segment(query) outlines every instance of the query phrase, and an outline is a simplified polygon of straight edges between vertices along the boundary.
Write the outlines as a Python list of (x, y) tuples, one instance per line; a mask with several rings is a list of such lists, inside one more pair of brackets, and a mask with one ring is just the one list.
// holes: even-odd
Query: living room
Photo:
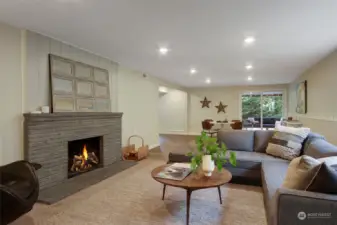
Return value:
[[(287, 174), (288, 163), (300, 158), (313, 167), (321, 160), (319, 165), (323, 168), (323, 159), (337, 160), (337, 87), (337, 55), (336, 2), (331, 0), (309, 3), (302, 1), (241, 2), (235, 1), (179, 1), (160, 2), (151, 0), (137, 1), (98, 1), (74, 0), (36, 1), (3, 0), (0, 4), (0, 88), (2, 107), (0, 129), (1, 215), (4, 224), (194, 224), (278, 224), (337, 224), (337, 193), (332, 190), (319, 191), (293, 190), (284, 194), (309, 197), (308, 204), (299, 204), (289, 211), (283, 209), (270, 210), (269, 194), (267, 168), (270, 159), (280, 164), (287, 163), (283, 173)], [(164, 183), (159, 179), (150, 175), (156, 167), (176, 162), (187, 163), (192, 160), (184, 155), (198, 148), (194, 140), (203, 130), (236, 152), (234, 166), (224, 166), (222, 173), (228, 172), (224, 182), (213, 186), (219, 189), (220, 205), (217, 192), (203, 185), (194, 191), (188, 206), (185, 191)], [(7, 198), (8, 185), (14, 185), (19, 182), (5, 179), (5, 173), (20, 175), (20, 167), (6, 167), (27, 160), (36, 181), (35, 200), (16, 214), (9, 206), (22, 204), (22, 199), (17, 202)], [(301, 152), (294, 157), (280, 155), (268, 147), (275, 131), (280, 132), (279, 126), (293, 128), (294, 123), (298, 129), (311, 128), (301, 143)], [(125, 149), (134, 144), (136, 149), (147, 148), (146, 159), (140, 161), (126, 160)], [(84, 148), (70, 156), (68, 149), (81, 139), (100, 150), (84, 152)], [(260, 135), (267, 134), (258, 155), (243, 154), (255, 150)], [(333, 170), (330, 181), (323, 181), (327, 186), (336, 187)], [(289, 207), (296, 201), (308, 201), (299, 197), (285, 203)], [(209, 130), (203, 127), (203, 121), (211, 119)], [(275, 164), (270, 167), (275, 176), (280, 173)], [(299, 219), (297, 213), (306, 212), (306, 219)], [(288, 189), (280, 188), (280, 197)], [(6, 208), (13, 211), (7, 218)], [(289, 214), (289, 220), (278, 219)], [(10, 196), (21, 195), (14, 191)]]

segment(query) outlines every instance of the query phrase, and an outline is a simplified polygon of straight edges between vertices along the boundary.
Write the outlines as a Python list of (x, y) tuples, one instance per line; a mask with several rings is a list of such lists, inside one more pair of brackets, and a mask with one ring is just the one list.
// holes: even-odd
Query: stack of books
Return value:
[(158, 173), (156, 177), (166, 179), (168, 179), (180, 181), (187, 177), (191, 172), (192, 171), (190, 163), (175, 163), (167, 167), (162, 171)]

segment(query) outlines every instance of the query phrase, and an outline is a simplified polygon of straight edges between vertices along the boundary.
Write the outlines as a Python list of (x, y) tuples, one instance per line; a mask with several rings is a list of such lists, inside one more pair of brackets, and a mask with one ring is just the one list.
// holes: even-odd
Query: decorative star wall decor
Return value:
[(220, 102), (218, 106), (215, 106), (218, 110), (217, 114), (218, 113), (222, 112), (226, 113), (225, 109), (226, 109), (228, 105), (223, 105), (221, 101)]
[(209, 103), (210, 105), (211, 101), (207, 100), (206, 96), (203, 101), (200, 101), (201, 104), (202, 102), (202, 108), (206, 107), (209, 108)]

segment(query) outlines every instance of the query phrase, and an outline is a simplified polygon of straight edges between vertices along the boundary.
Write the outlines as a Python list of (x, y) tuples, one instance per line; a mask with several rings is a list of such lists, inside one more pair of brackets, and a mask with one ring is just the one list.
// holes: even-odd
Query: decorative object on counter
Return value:
[(299, 83), (296, 90), (297, 96), (297, 101), (296, 112), (300, 114), (306, 114), (307, 112), (307, 81), (302, 81), (304, 82)]
[[(128, 138), (128, 144), (127, 146), (123, 148), (122, 153), (123, 151), (123, 159), (126, 160), (134, 160), (138, 161), (144, 159), (148, 156), (149, 152), (149, 147), (148, 145), (144, 145), (144, 140), (141, 136), (137, 135), (133, 135)], [(140, 147), (136, 150), (135, 145), (136, 144), (131, 144), (131, 139), (135, 137), (140, 138), (142, 142), (142, 146)]]
[(226, 109), (228, 105), (223, 105), (221, 101), (220, 102), (218, 106), (214, 106), (218, 109), (217, 113), (223, 112), (226, 113), (225, 109)]
[(231, 127), (229, 123), (228, 124), (228, 120), (227, 122), (219, 120), (219, 121), (214, 122), (214, 121), (209, 122), (213, 125), (212, 129), (215, 130), (219, 131), (220, 130), (226, 129), (228, 129), (226, 130), (231, 129)]
[(303, 126), (302, 122), (301, 122), (297, 120), (283, 120), (281, 123), (282, 126), (291, 127), (293, 127), (298, 128), (303, 127)]
[(223, 165), (229, 162), (231, 165), (236, 166), (236, 156), (235, 152), (229, 152), (229, 160), (226, 159), (227, 151), (227, 147), (223, 142), (220, 147), (217, 142), (217, 138), (210, 137), (203, 131), (200, 136), (197, 137), (196, 141), (197, 147), (197, 151), (190, 151), (187, 155), (191, 157), (191, 167), (195, 172), (202, 164), (201, 168), (205, 176), (211, 176), (216, 164), (218, 171), (222, 171)]
[(201, 104), (202, 102), (202, 108), (206, 108), (204, 107), (210, 108), (209, 105), (209, 104), (212, 102), (208, 100), (206, 96), (203, 101), (200, 101)]

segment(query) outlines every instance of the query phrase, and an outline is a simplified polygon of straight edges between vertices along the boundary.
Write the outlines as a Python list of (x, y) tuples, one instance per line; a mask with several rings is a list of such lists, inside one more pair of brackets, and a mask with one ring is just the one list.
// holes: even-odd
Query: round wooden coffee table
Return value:
[(153, 179), (165, 185), (163, 187), (162, 199), (163, 201), (165, 196), (166, 186), (171, 186), (186, 189), (186, 200), (187, 198), (186, 207), (186, 224), (188, 225), (189, 223), (190, 205), (190, 201), (191, 193), (196, 190), (210, 188), (217, 188), (219, 196), (220, 204), (222, 204), (221, 193), (220, 186), (225, 184), (229, 182), (232, 178), (232, 174), (228, 170), (224, 169), (221, 171), (214, 170), (211, 177), (207, 177), (199, 173), (193, 173), (193, 172), (181, 181), (166, 179), (155, 177), (159, 172), (163, 171), (165, 167), (170, 166), (168, 163), (167, 165), (163, 165), (156, 168), (152, 170), (151, 175)]

